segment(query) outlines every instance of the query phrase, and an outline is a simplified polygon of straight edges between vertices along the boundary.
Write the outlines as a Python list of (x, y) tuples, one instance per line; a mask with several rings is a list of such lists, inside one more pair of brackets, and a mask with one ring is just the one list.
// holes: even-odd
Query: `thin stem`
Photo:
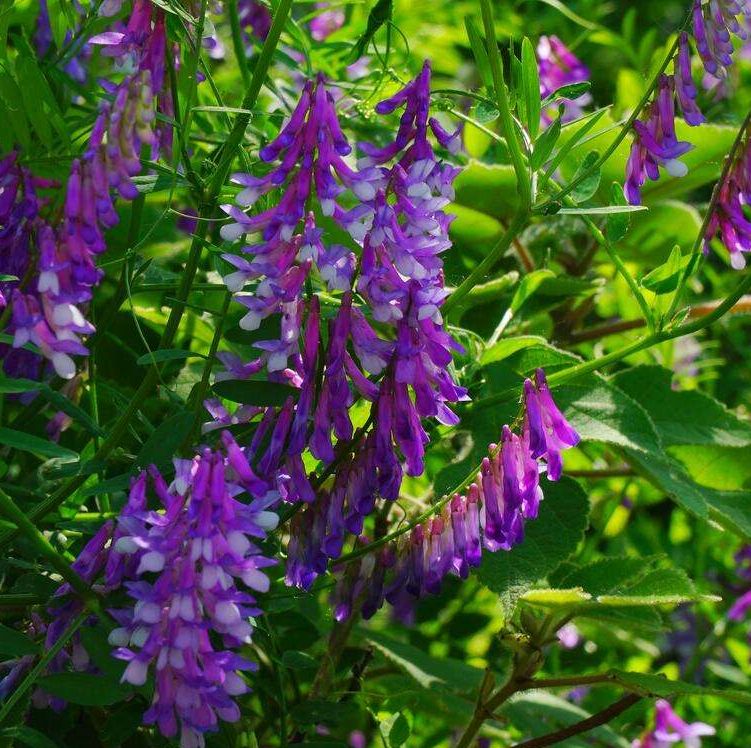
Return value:
[[(552, 205), (559, 202), (585, 180), (602, 167), (617, 149), (629, 133), (633, 125), (650, 99), (654, 90), (663, 74), (674, 57), (678, 49), (680, 34), (679, 32), (661, 64), (649, 83), (647, 89), (616, 137), (610, 145), (591, 167), (583, 172), (548, 200), (534, 208), (534, 212), (545, 214)], [(679, 31), (680, 32), (690, 20), (690, 13)]]
[(491, 0), (480, 0), (481, 11), (494, 87), (495, 101), (499, 111), (499, 121), (502, 133), (505, 137), (510, 156), (517, 180), (517, 185), (523, 212), (528, 209), (532, 201), (532, 181), (517, 133), (510, 107), (506, 85), (504, 80), (503, 65), (495, 34), (495, 27)]
[(229, 15), (233, 46), (234, 53), (246, 90), (250, 83), (250, 74), (248, 68), (246, 53), (242, 38), (242, 32), (239, 15), (238, 6), (238, 0), (229, 0)]
[(587, 732), (595, 728), (606, 724), (627, 710), (640, 701), (642, 697), (637, 694), (628, 694), (607, 708), (581, 721), (553, 733), (516, 744), (513, 748), (544, 748), (561, 742), (576, 735)]
[[(692, 334), (714, 323), (730, 311), (751, 287), (751, 273), (738, 284), (731, 295), (708, 314), (696, 320), (667, 330), (656, 332), (623, 348), (601, 357), (574, 365), (550, 374), (547, 379), (550, 386), (558, 385), (582, 375), (595, 371), (662, 342)], [(479, 470), (479, 466), (474, 466), (467, 476), (426, 510), (387, 535), (367, 545), (356, 549), (340, 558), (338, 564), (350, 562), (367, 554), (400, 536), (411, 531), (415, 527), (436, 514), (449, 502), (454, 494), (463, 491), (474, 478)], [(514, 387), (478, 401), (472, 406), (485, 408), (498, 403), (508, 402), (519, 396), (518, 388)]]
[(50, 543), (47, 539), (26, 516), (16, 504), (10, 496), (0, 489), (0, 512), (13, 522), (18, 530), (66, 581), (70, 584), (71, 588), (83, 598), (92, 609), (98, 610), (98, 605), (96, 597), (87, 582), (74, 571), (65, 559)]
[(608, 673), (604, 673), (585, 676), (577, 676), (557, 678), (541, 679), (534, 679), (529, 681), (523, 685), (523, 690), (569, 687), (574, 687), (586, 685), (608, 684), (612, 684), (613, 680), (612, 676)]
[(442, 312), (446, 314), (463, 300), (493, 268), (500, 258), (510, 247), (517, 235), (526, 224), (528, 214), (520, 212), (515, 215), (505, 232), (482, 261), (451, 294), (442, 307)]

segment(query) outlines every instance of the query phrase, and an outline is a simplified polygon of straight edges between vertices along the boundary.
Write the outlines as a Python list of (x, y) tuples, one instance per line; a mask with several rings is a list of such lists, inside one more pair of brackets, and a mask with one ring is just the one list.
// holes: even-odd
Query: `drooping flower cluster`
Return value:
[(675, 712), (667, 701), (661, 699), (656, 702), (655, 711), (655, 724), (653, 729), (641, 738), (633, 741), (632, 748), (670, 748), (674, 746), (682, 745), (686, 748), (701, 748), (701, 738), (714, 735), (715, 728), (703, 722), (687, 723)]
[[(109, 642), (119, 647), (114, 654), (128, 663), (122, 679), (140, 687), (151, 672), (155, 679), (154, 699), (143, 721), (156, 724), (165, 737), (180, 734), (182, 748), (204, 746), (203, 734), (218, 730), (218, 720), (235, 721), (241, 715), (233, 698), (250, 691), (240, 672), (255, 669), (255, 665), (235, 652), (250, 641), (253, 629), (250, 619), (261, 613), (251, 592), (266, 591), (270, 582), (262, 570), (275, 562), (263, 556), (257, 544), (278, 523), (277, 515), (267, 509), (279, 498), (253, 472), (247, 458), (228, 433), (223, 434), (226, 453), (204, 449), (193, 460), (175, 460), (176, 477), (169, 487), (155, 468), (141, 474), (132, 484), (127, 506), (120, 515), (104, 578), (111, 587), (123, 584), (134, 601), (134, 608), (113, 612), (122, 626), (111, 633)], [(149, 487), (162, 505), (163, 512), (148, 509)]]
[[(321, 77), (305, 84), (300, 101), (276, 139), (260, 150), (261, 160), (271, 165), (264, 175), (233, 175), (244, 188), (237, 197), (242, 207), (265, 203), (253, 216), (234, 206), (224, 206), (233, 221), (221, 229), (225, 241), (255, 234), (260, 241), (243, 248), (242, 253), (223, 256), (235, 269), (224, 281), (248, 311), (239, 324), (253, 331), (274, 314), (281, 318), (279, 339), (254, 342), (262, 354), (251, 364), (232, 363), (236, 376), (246, 378), (265, 368), (272, 380), (285, 382), (300, 390), (298, 404), (264, 414), (261, 424), (273, 420), (290, 430), (279, 488), (285, 500), (309, 504), (294, 520), (287, 573), (288, 582), (307, 587), (341, 551), (347, 533), (358, 534), (379, 499), (396, 499), (404, 470), (413, 475), (421, 474), (427, 436), (420, 419), (434, 417), (446, 424), (457, 422), (447, 404), (466, 398), (466, 392), (454, 384), (448, 370), (456, 344), (444, 330), (439, 310), (445, 296), (440, 255), (451, 245), (447, 235), (450, 219), (442, 210), (453, 196), (451, 184), (458, 170), (438, 160), (427, 136), (430, 129), (442, 146), (454, 151), (459, 139), (430, 118), (430, 69), (427, 63), (419, 77), (375, 109), (385, 116), (404, 106), (396, 138), (386, 145), (359, 144), (364, 156), (356, 166), (346, 159), (352, 151), (338, 123), (334, 100)], [(316, 296), (306, 302), (306, 283), (344, 293), (328, 326), (327, 349), (317, 352), (324, 329)], [(311, 486), (301, 459), (306, 448), (334, 472), (330, 486)], [(358, 399), (372, 402), (367, 424), (356, 431), (350, 410)], [(334, 225), (341, 236), (328, 243)], [(284, 194), (278, 200), (271, 197), (280, 186)], [(248, 283), (256, 283), (252, 293), (243, 292)], [(355, 289), (366, 305), (356, 304)]]
[[(132, 178), (141, 172), (141, 149), (150, 146), (152, 159), (161, 150), (169, 149), (172, 129), (156, 124), (157, 109), (169, 116), (172, 112), (170, 99), (164, 92), (166, 37), (164, 13), (148, 0), (135, 0), (132, 13), (124, 31), (107, 31), (88, 40), (91, 44), (104, 46), (106, 55), (117, 57), (121, 64), (134, 69), (118, 84), (104, 84), (110, 99), (102, 106), (83, 155), (73, 161), (67, 183), (63, 218), (56, 227), (37, 221), (33, 239), (38, 249), (38, 266), (27, 270), (27, 283), (13, 292), (11, 329), (16, 349), (30, 342), (38, 346), (60, 377), (71, 379), (75, 374), (74, 355), (85, 355), (87, 350), (79, 338), (95, 330), (85, 318), (83, 309), (102, 275), (94, 259), (106, 249), (104, 233), (119, 221), (114, 205), (115, 195), (131, 201), (139, 194)], [(37, 359), (25, 357), (26, 376), (39, 374)]]
[[(537, 53), (540, 83), (540, 95), (543, 100), (565, 86), (590, 81), (590, 72), (587, 66), (555, 35), (540, 37), (537, 47)], [(584, 107), (591, 103), (592, 97), (588, 92), (574, 99), (565, 98), (561, 100), (564, 105), (563, 123), (570, 122), (582, 116)], [(557, 116), (557, 106), (545, 108), (542, 113), (542, 126), (549, 126)]]
[[(688, 33), (682, 32), (679, 37), (673, 73), (660, 76), (658, 88), (643, 120), (634, 122), (635, 137), (628, 162), (624, 192), (629, 202), (636, 205), (641, 203), (641, 189), (647, 179), (658, 180), (661, 167), (673, 176), (684, 176), (687, 172), (687, 166), (678, 159), (693, 147), (687, 142), (678, 140), (675, 132), (676, 100), (687, 124), (693, 126), (701, 125), (705, 119), (697, 104), (698, 89), (693, 79), (691, 65), (691, 52)], [(692, 36), (706, 73), (721, 79), (726, 77), (728, 68), (733, 62), (733, 37), (746, 40), (751, 19), (751, 5), (745, 0), (693, 0)]]
[(704, 240), (704, 254), (709, 252), (711, 240), (718, 236), (729, 253), (730, 263), (734, 269), (743, 269), (746, 265), (746, 253), (751, 252), (751, 223), (745, 209), (751, 202), (751, 138), (747, 137), (726, 174), (719, 190), (712, 214), (707, 225)]
[(578, 444), (579, 437), (556, 406), (541, 370), (537, 370), (534, 383), (526, 379), (524, 390), (525, 417), (521, 436), (504, 426), (500, 445), (491, 444), (477, 476), (464, 495), (454, 495), (435, 516), (414, 527), (409, 533), (350, 563), (341, 575), (334, 597), (334, 616), (338, 621), (347, 618), (357, 604), (365, 618), (369, 618), (387, 601), (395, 607), (409, 605), (426, 594), (440, 593), (443, 579), (450, 574), (463, 578), (468, 576), (470, 569), (480, 564), (483, 549), (490, 552), (509, 550), (523, 540), (525, 521), (536, 519), (543, 495), (540, 474), (545, 471), (551, 481), (559, 480), (562, 470), (561, 451)]

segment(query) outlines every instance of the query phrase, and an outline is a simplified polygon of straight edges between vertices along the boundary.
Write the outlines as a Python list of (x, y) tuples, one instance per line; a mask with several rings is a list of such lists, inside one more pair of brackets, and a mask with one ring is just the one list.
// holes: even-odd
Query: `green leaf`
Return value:
[(15, 657), (32, 654), (38, 654), (40, 648), (21, 632), (0, 624), (0, 653), (6, 655), (11, 655)]
[(34, 748), (58, 748), (58, 744), (42, 733), (30, 727), (22, 725), (17, 725), (0, 729), (0, 743), (6, 744), (4, 739)]
[(501, 597), (507, 607), (535, 583), (544, 578), (575, 551), (583, 536), (588, 523), (589, 504), (587, 496), (577, 482), (569, 478), (564, 478), (557, 482), (543, 481), (544, 500), (541, 505), (538, 519), (526, 523), (524, 541), (507, 552), (485, 553), (478, 574), (481, 582)]
[[(620, 213), (616, 213), (608, 216), (605, 229), (605, 235), (608, 241), (613, 244), (617, 243), (627, 235), (629, 229), (631, 217), (627, 214)], [(621, 184), (617, 182), (613, 182), (611, 189), (611, 204), (615, 206), (625, 206), (627, 203)]]
[(649, 273), (641, 280), (641, 285), (648, 290), (657, 295), (672, 293), (676, 290), (685, 268), (691, 259), (691, 255), (682, 256), (680, 247), (676, 244), (673, 248), (668, 258), (665, 263)]
[(555, 589), (549, 588), (529, 590), (522, 595), (521, 599), (528, 603), (548, 607), (571, 606), (586, 602), (591, 600), (591, 595), (583, 590), (580, 586), (575, 588), (561, 589)]
[(637, 366), (615, 375), (611, 380), (620, 390), (639, 400), (640, 405), (647, 411), (665, 446), (680, 445), (699, 445), (733, 447), (745, 447), (751, 445), (751, 424), (725, 408), (723, 404), (709, 396), (696, 390), (677, 391), (672, 388), (673, 371), (657, 366)]
[(77, 453), (49, 441), (33, 435), (3, 427), (0, 430), (0, 444), (24, 451), (53, 458), (61, 458), (70, 461), (77, 461), (79, 457)]
[(123, 700), (133, 693), (131, 688), (107, 677), (85, 673), (57, 673), (40, 678), (37, 682), (42, 689), (53, 695), (75, 704), (87, 706), (108, 706)]
[(182, 360), (194, 357), (206, 358), (205, 354), (198, 352), (181, 349), (160, 349), (145, 354), (139, 357), (136, 362), (139, 365), (149, 365), (160, 362), (169, 361)]
[(523, 277), (513, 297), (510, 307), (511, 312), (515, 314), (524, 304), (537, 290), (545, 280), (555, 277), (555, 274), (551, 270), (545, 269), (538, 269), (530, 272)]
[(261, 406), (276, 406), (283, 405), (289, 397), (296, 399), (299, 395), (299, 390), (280, 383), (270, 382), (262, 380), (224, 380), (215, 383), (212, 388), (217, 396), (239, 403)]
[(587, 377), (555, 388), (554, 395), (556, 402), (584, 441), (596, 441), (640, 451), (662, 453), (662, 448), (653, 424), (646, 412), (636, 400), (606, 381), (597, 377)]
[(616, 669), (609, 672), (612, 680), (630, 690), (648, 697), (671, 698), (685, 696), (715, 696), (721, 699), (743, 704), (751, 704), (751, 692), (732, 689), (718, 689), (702, 687), (698, 685), (677, 680), (670, 680), (664, 676), (653, 674), (621, 671)]
[(352, 61), (359, 59), (366, 51), (369, 44), (379, 29), (385, 24), (391, 20), (393, 12), (393, 0), (378, 0), (369, 13), (365, 31), (353, 47), (351, 58)]
[(484, 40), (477, 28), (471, 16), (465, 16), (464, 22), (468, 38), (478, 71), (486, 90), (493, 91), (493, 85), (491, 69), (487, 51)]
[(557, 89), (543, 100), (543, 105), (548, 105), (560, 100), (574, 100), (589, 92), (591, 88), (591, 84), (587, 81), (576, 82), (578, 83), (567, 84)]
[(423, 688), (456, 691), (465, 694), (477, 688), (482, 680), (482, 671), (463, 662), (451, 659), (432, 656), (412, 645), (398, 641), (382, 633), (368, 630), (365, 634), (370, 643), (390, 661), (417, 681)]
[(560, 112), (559, 115), (550, 126), (545, 129), (541, 136), (536, 140), (530, 162), (532, 169), (536, 171), (541, 168), (550, 156), (560, 136), (562, 126)]
[(600, 156), (599, 151), (591, 150), (584, 158), (575, 173), (572, 181), (576, 181), (582, 176), (587, 175), (570, 193), (571, 198), (578, 203), (591, 199), (596, 193), (601, 181), (601, 167), (595, 168)]
[[(543, 691), (520, 693), (502, 707), (502, 713), (522, 734), (533, 738), (543, 736), (583, 720), (592, 715), (584, 709), (562, 698)], [(607, 724), (586, 733), (587, 742), (573, 742), (575, 738), (565, 741), (564, 745), (568, 748), (581, 748), (595, 744), (609, 748), (630, 748), (631, 744)]]
[(358, 706), (353, 702), (332, 702), (314, 699), (310, 699), (298, 704), (291, 710), (292, 715), (296, 722), (307, 725), (320, 723), (330, 725), (343, 724), (350, 724), (358, 718)]
[(296, 650), (288, 650), (283, 653), (282, 658), (282, 663), (285, 667), (296, 670), (310, 670), (317, 669), (319, 665), (319, 661), (307, 653)]
[(522, 94), (524, 102), (524, 111), (526, 118), (525, 124), (532, 140), (536, 139), (539, 131), (541, 112), (540, 85), (538, 64), (534, 48), (528, 37), (523, 38), (521, 50), (521, 56)]
[(168, 465), (180, 446), (190, 433), (194, 423), (194, 414), (190, 412), (179, 412), (168, 418), (160, 424), (143, 445), (136, 458), (135, 464), (143, 469), (152, 464), (158, 467)]
[(411, 730), (408, 722), (405, 716), (401, 713), (395, 713), (379, 723), (379, 729), (384, 740), (389, 748), (398, 748), (406, 743), (410, 736)]
[(676, 567), (656, 569), (649, 572), (633, 584), (626, 585), (610, 593), (597, 596), (596, 601), (600, 604), (614, 606), (637, 606), (676, 605), (688, 602), (705, 601), (716, 601), (721, 598), (700, 594), (683, 570)]
[(569, 156), (580, 143), (584, 142), (588, 134), (593, 130), (595, 126), (607, 113), (607, 109), (602, 109), (596, 112), (582, 123), (574, 123), (570, 126), (562, 129), (562, 137), (565, 133), (565, 138), (559, 150), (548, 166), (541, 181), (541, 186), (545, 185), (550, 177), (555, 173), (558, 168)]
[(557, 213), (561, 215), (605, 215), (610, 216), (614, 215), (629, 214), (637, 212), (642, 212), (648, 209), (644, 206), (622, 205), (613, 205), (609, 206), (574, 208), (562, 208)]

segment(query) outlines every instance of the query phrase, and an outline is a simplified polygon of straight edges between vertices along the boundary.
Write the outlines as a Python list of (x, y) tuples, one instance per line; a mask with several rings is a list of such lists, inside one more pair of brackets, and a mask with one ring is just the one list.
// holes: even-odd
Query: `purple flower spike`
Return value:
[[(154, 467), (150, 471), (151, 481), (144, 473), (134, 482), (128, 504), (120, 517), (108, 569), (114, 582), (116, 574), (126, 574), (125, 586), (134, 603), (133, 608), (115, 613), (122, 625), (110, 634), (110, 643), (118, 647), (114, 655), (128, 663), (122, 679), (140, 687), (152, 672), (155, 680), (154, 699), (143, 721), (155, 724), (166, 738), (179, 735), (182, 748), (204, 745), (204, 733), (217, 731), (219, 720), (234, 722), (241, 716), (234, 698), (251, 690), (240, 673), (255, 669), (255, 665), (234, 652), (250, 641), (253, 629), (249, 618), (261, 614), (252, 592), (266, 592), (270, 583), (263, 570), (275, 562), (263, 556), (255, 542), (276, 526), (277, 516), (266, 509), (270, 499), (265, 485), (253, 473), (242, 451), (227, 432), (222, 437), (228, 456), (206, 449), (192, 460), (175, 460), (176, 478), (168, 487)], [(148, 482), (164, 508), (164, 514), (144, 511)], [(250, 496), (250, 503), (234, 498), (245, 491)]]

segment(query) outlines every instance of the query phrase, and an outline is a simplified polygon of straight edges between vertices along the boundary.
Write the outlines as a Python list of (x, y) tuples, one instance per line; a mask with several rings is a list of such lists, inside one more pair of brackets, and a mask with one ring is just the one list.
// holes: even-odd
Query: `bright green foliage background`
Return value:
[[(283, 746), (282, 734), (305, 736), (301, 745), (344, 746), (351, 730), (365, 730), (373, 746), (446, 746), (471, 717), (484, 670), (502, 684), (516, 643), (545, 622), (574, 618), (583, 641), (571, 651), (549, 644), (540, 678), (562, 678), (609, 673), (609, 680), (573, 703), (566, 688), (522, 693), (507, 703), (485, 732), (499, 747), (556, 730), (602, 709), (625, 691), (670, 698), (687, 721), (703, 720), (719, 730), (707, 746), (746, 746), (751, 729), (751, 666), (747, 624), (728, 624), (724, 613), (744, 588), (731, 557), (751, 536), (750, 330), (748, 316), (733, 314), (685, 339), (664, 342), (555, 387), (555, 397), (583, 439), (566, 457), (567, 478), (546, 486), (546, 499), (523, 544), (509, 553), (487, 554), (478, 573), (465, 582), (450, 579), (440, 596), (422, 601), (411, 626), (393, 620), (388, 610), (354, 627), (325, 697), (306, 696), (331, 632), (330, 578), (321, 579), (311, 595), (288, 590), (279, 576), (265, 597), (253, 654), (262, 666), (242, 707), (247, 720), (208, 739), (211, 746)], [(30, 405), (6, 397), (0, 427), (0, 485), (26, 510), (81, 470), (90, 477), (42, 526), (58, 549), (74, 555), (98, 524), (97, 509), (120, 506), (132, 471), (152, 462), (164, 467), (205, 416), (195, 394), (217, 326), (225, 330), (220, 347), (250, 358), (250, 344), (269, 335), (238, 331), (239, 307), (223, 308), (221, 241), (213, 229), (174, 349), (156, 351), (191, 238), (175, 226), (178, 215), (193, 209), (184, 176), (164, 162), (139, 180), (144, 199), (120, 205), (122, 224), (112, 231), (91, 316), (99, 324), (86, 386), (77, 405), (62, 399), (55, 381)], [(457, 429), (433, 429), (425, 477), (405, 483), (403, 508), (411, 514), (459, 484), (517, 413), (522, 379), (541, 365), (549, 375), (619, 350), (646, 333), (639, 329), (590, 339), (587, 333), (613, 321), (641, 319), (639, 305), (580, 217), (564, 213), (536, 218), (518, 237), (537, 267), (526, 274), (513, 248), (449, 316), (454, 333), (468, 349), (455, 368), (473, 396)], [(391, 32), (381, 27), (374, 36), (381, 60), (369, 49), (371, 73), (350, 91), (355, 102), (345, 123), (352, 140), (366, 139), (376, 126), (372, 106), (396, 86), (389, 71), (407, 80), (428, 56), (433, 62), (437, 109), (465, 112), (465, 168), (458, 180), (452, 250), (445, 256), (447, 284), (458, 285), (496, 243), (519, 202), (494, 108), (451, 92), (488, 94), (468, 41), (465, 16), (479, 20), (479, 5), (469, 0), (395, 0)], [(591, 67), (594, 107), (606, 108), (587, 136), (576, 138), (581, 122), (563, 128), (554, 152), (572, 141), (555, 177), (565, 183), (611, 143), (683, 19), (689, 2), (526, 1), (494, 3), (500, 46), (554, 32)], [(589, 215), (607, 234), (645, 294), (659, 327), (665, 320), (719, 171), (751, 99), (751, 63), (737, 62), (729, 100), (703, 102), (712, 124), (679, 132), (697, 146), (686, 158), (690, 176), (649, 185), (644, 212)], [(0, 2), (0, 151), (19, 143), (31, 168), (62, 181), (90, 126), (101, 91), (90, 85), (73, 102), (53, 59), (36, 60), (27, 43), (35, 24), (35, 2)], [(102, 674), (44, 676), (38, 684), (72, 703), (63, 713), (30, 710), (22, 699), (0, 725), (0, 746), (160, 746), (164, 741), (139, 728), (145, 695), (118, 684), (121, 665), (109, 657), (105, 625), (84, 634)], [(216, 23), (229, 51), (225, 62), (206, 62), (207, 81), (198, 86), (189, 142), (192, 164), (201, 179), (211, 178), (214, 148), (225, 139), (244, 89), (224, 20)], [(0, 655), (39, 654), (39, 646), (16, 629), (29, 605), (43, 605), (57, 584), (22, 539), (0, 559)], [(297, 2), (283, 43), (306, 53), (303, 69), (344, 81), (353, 43), (362, 38), (373, 2), (346, 4), (348, 23), (324, 43), (312, 43), (306, 25), (315, 5)], [(106, 465), (89, 460), (153, 363), (161, 363), (159, 383)], [(680, 307), (725, 299), (739, 280), (718, 247), (691, 279)], [(597, 173), (572, 194), (579, 209), (619, 204), (629, 138)], [(653, 700), (647, 697), (609, 725), (563, 743), (567, 746), (627, 746), (649, 724)], [(282, 120), (266, 90), (253, 113), (242, 156), (252, 164), (259, 144), (274, 134)], [(277, 91), (294, 101), (296, 64), (281, 47), (276, 53), (270, 81)], [(269, 404), (279, 393), (260, 386), (216, 391), (230, 400)], [(75, 420), (58, 445), (48, 442), (44, 423), (62, 406)], [(172, 36), (190, 59), (187, 35), (174, 0), (165, 0)], [(66, 0), (49, 3), (57, 35), (65, 33)], [(508, 309), (513, 316), (496, 343), (486, 342)], [(4, 379), (0, 391), (20, 394), (34, 385)], [(176, 76), (182, 98), (192, 90), (185, 63)], [(269, 540), (269, 553), (279, 555), (283, 534)], [(326, 725), (331, 735), (315, 735), (314, 725)], [(221, 202), (230, 202), (235, 191), (227, 185)]]

